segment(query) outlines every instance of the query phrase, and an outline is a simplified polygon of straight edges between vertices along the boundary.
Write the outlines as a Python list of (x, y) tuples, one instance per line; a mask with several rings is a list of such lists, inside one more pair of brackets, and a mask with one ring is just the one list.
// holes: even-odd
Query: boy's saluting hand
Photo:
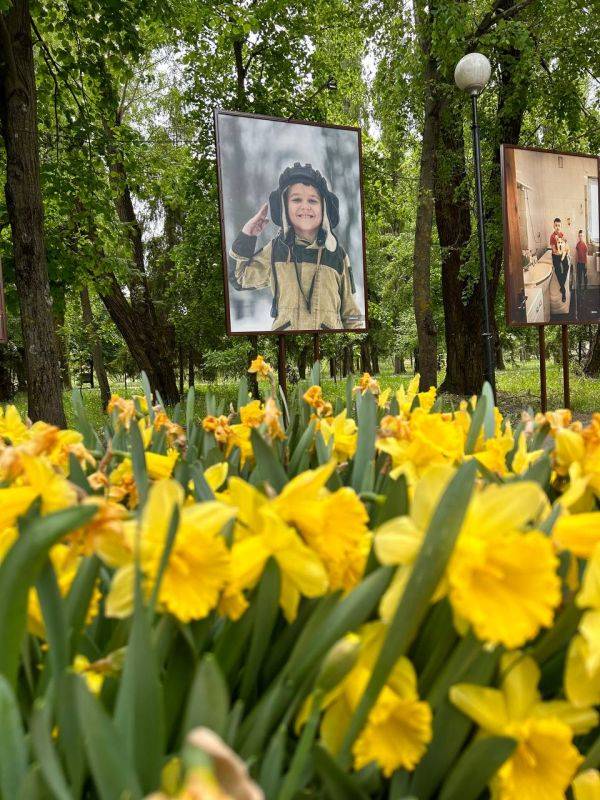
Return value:
[(267, 217), (268, 207), (268, 203), (264, 203), (256, 214), (249, 219), (242, 228), (242, 232), (250, 236), (258, 236), (268, 224), (269, 221)]

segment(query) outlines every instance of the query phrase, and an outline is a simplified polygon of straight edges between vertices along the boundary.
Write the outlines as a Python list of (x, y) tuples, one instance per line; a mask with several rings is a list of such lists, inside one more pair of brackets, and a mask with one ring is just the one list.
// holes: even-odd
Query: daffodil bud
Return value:
[(316, 688), (326, 693), (330, 691), (338, 685), (354, 667), (357, 661), (360, 649), (360, 640), (358, 635), (352, 633), (339, 640), (330, 650), (324, 660), (316, 682)]

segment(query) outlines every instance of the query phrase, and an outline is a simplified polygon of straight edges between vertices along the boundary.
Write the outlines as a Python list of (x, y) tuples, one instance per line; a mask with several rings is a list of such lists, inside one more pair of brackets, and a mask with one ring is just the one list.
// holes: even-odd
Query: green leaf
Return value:
[[(433, 722), (433, 737), (423, 758), (419, 763), (413, 775), (409, 792), (421, 800), (428, 800), (435, 795), (438, 787), (448, 774), (451, 767), (461, 751), (473, 727), (472, 721), (451, 704), (446, 694), (436, 710)], [(463, 669), (458, 665), (457, 680), (478, 685), (487, 686), (493, 678), (500, 655), (501, 648), (497, 648), (494, 652), (486, 652), (481, 649), (476, 659), (467, 669)]]
[(485, 396), (481, 395), (477, 401), (476, 406), (471, 418), (471, 421), (465, 444), (465, 454), (473, 454), (485, 417), (488, 403)]
[(129, 435), (130, 441), (132, 462), (134, 477), (140, 500), (140, 509), (145, 504), (149, 487), (149, 480), (147, 472), (144, 447), (140, 431), (137, 424), (131, 424)]
[(277, 563), (273, 558), (269, 558), (262, 575), (254, 602), (256, 608), (250, 648), (243, 672), (242, 682), (239, 695), (246, 704), (252, 692), (256, 687), (257, 679), (266, 653), (269, 647), (274, 626), (277, 619), (279, 608), (279, 599), (281, 584), (280, 572)]
[(320, 361), (315, 361), (312, 366), (310, 380), (312, 385), (321, 385), (321, 366)]
[(16, 685), (20, 649), (26, 629), (29, 588), (34, 584), (51, 547), (67, 533), (79, 527), (89, 520), (96, 512), (95, 507), (81, 506), (57, 512), (42, 518), (29, 519), (20, 523), (20, 535), (0, 565), (0, 662), (0, 673), (6, 676), (12, 686)]
[(316, 745), (315, 752), (315, 764), (316, 770), (323, 784), (326, 794), (327, 800), (369, 800), (368, 795), (363, 792), (357, 785), (354, 778), (343, 770), (324, 748)]
[(81, 389), (73, 389), (72, 394), (72, 408), (74, 416), (75, 427), (83, 436), (83, 444), (89, 450), (101, 449), (101, 445), (97, 435), (87, 418), (86, 412), (83, 403)]
[[(50, 558), (47, 558), (36, 581), (36, 589), (38, 596), (49, 648), (48, 653), (52, 676), (56, 678), (64, 672), (69, 664), (69, 645), (64, 607), (55, 573)], [(50, 675), (47, 671), (45, 679)]]
[(486, 381), (483, 385), (481, 396), (487, 400), (483, 426), (484, 430), (484, 435), (486, 439), (493, 438), (495, 434), (495, 429), (496, 425), (494, 412), (495, 402), (493, 391), (491, 385)]
[(440, 793), (440, 800), (476, 800), (483, 791), (493, 776), (513, 753), (517, 745), (516, 740), (503, 736), (492, 736), (485, 739), (476, 739), (463, 753), (448, 776)]
[(305, 770), (309, 762), (311, 751), (317, 734), (320, 717), (322, 696), (318, 692), (312, 699), (312, 706), (309, 717), (304, 726), (299, 740), (294, 749), (289, 769), (285, 776), (277, 800), (292, 800), (298, 791), (303, 788)]
[(87, 494), (92, 494), (92, 489), (82, 468), (79, 461), (73, 453), (69, 453), (69, 481), (77, 486)]
[(209, 653), (202, 659), (197, 668), (185, 711), (181, 732), (182, 740), (189, 731), (198, 726), (208, 727), (222, 737), (226, 734), (230, 701), (228, 688), (224, 677), (214, 656)]
[(84, 747), (79, 729), (75, 680), (73, 673), (65, 672), (59, 679), (57, 683), (56, 718), (58, 729), (58, 747), (65, 765), (71, 790), (76, 798), (80, 797), (87, 770), (87, 765)]
[(372, 477), (373, 473), (370, 469), (371, 463), (375, 457), (375, 443), (377, 423), (377, 404), (373, 395), (368, 390), (362, 398), (358, 414), (358, 435), (357, 448), (354, 459), (351, 484), (357, 493), (368, 491), (372, 491), (373, 487)]
[(134, 765), (143, 791), (148, 793), (160, 785), (160, 773), (165, 744), (163, 696), (155, 653), (153, 649), (148, 615), (142, 601), (139, 572), (136, 578), (136, 594), (133, 620), (127, 647), (124, 667), (119, 689), (114, 716), (115, 726), (121, 734), (128, 760)]
[(195, 398), (195, 388), (191, 385), (188, 391), (186, 405), (186, 431), (188, 436), (188, 440), (191, 438), (192, 430), (194, 426)]
[(141, 800), (143, 794), (123, 737), (100, 703), (88, 689), (83, 679), (71, 674), (70, 679), (74, 682), (80, 731), (96, 788), (101, 800), (116, 800), (116, 798), (128, 798), (128, 800)]
[(313, 439), (315, 428), (315, 421), (313, 420), (305, 430), (299, 440), (294, 450), (289, 463), (289, 473), (292, 477), (298, 474), (302, 458), (308, 449)]
[(246, 376), (244, 375), (241, 379), (238, 386), (238, 390), (237, 407), (238, 411), (243, 406), (247, 405), (249, 401), (249, 394), (248, 381)]
[(64, 600), (64, 611), (67, 627), (70, 633), (71, 647), (73, 649), (76, 639), (84, 628), (100, 565), (100, 561), (96, 555), (82, 559), (74, 579)]
[(264, 792), (266, 798), (273, 798), (277, 797), (281, 784), (286, 747), (287, 732), (285, 725), (280, 725), (276, 732), (271, 739), (268, 746), (264, 757), (262, 760), (259, 778), (259, 783)]
[(353, 384), (354, 382), (352, 373), (347, 376), (345, 390), (347, 415), (348, 419), (353, 418), (353, 401), (354, 397), (353, 390)]
[(141, 381), (142, 385), (148, 408), (149, 417), (151, 422), (154, 422), (155, 414), (153, 406), (153, 401), (152, 392), (149, 380), (147, 375), (145, 371), (141, 371)]
[(0, 674), (0, 795), (6, 800), (10, 798), (17, 798), (27, 770), (27, 747), (19, 709), (15, 695), (8, 681), (4, 676)]
[(35, 705), (30, 725), (31, 739), (34, 752), (41, 769), (42, 774), (46, 783), (51, 790), (56, 800), (73, 800), (73, 796), (66, 779), (54, 746), (51, 733), (51, 717), (48, 703), (39, 699)]
[(340, 756), (343, 764), (349, 762), (352, 745), (362, 729), (372, 708), (395, 664), (400, 657), (405, 654), (428, 610), (431, 599), (444, 573), (459, 534), (473, 488), (477, 466), (473, 460), (460, 467), (443, 494), (431, 520), (420, 551), (395, 614), (389, 626), (381, 651), (375, 664), (369, 681), (358, 706), (354, 713), (345, 737)]
[(251, 435), (251, 440), (256, 462), (255, 472), (259, 480), (268, 482), (279, 493), (288, 481), (287, 475), (283, 466), (275, 456), (273, 450), (256, 430), (252, 428)]
[(215, 499), (214, 494), (205, 477), (204, 472), (200, 463), (198, 462), (190, 465), (190, 474), (193, 481), (194, 489), (194, 496), (197, 501), (200, 502), (210, 501)]

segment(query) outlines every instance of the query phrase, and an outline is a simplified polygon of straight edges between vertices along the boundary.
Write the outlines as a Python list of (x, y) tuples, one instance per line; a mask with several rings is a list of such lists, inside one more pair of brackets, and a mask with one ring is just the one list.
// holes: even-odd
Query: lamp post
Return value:
[(454, 74), (455, 81), (458, 88), (469, 93), (471, 97), (472, 107), (472, 127), (477, 209), (480, 267), (480, 272), (484, 317), (484, 330), (485, 378), (491, 385), (495, 399), (496, 392), (489, 305), (483, 199), (481, 171), (481, 157), (477, 105), (477, 99), (489, 81), (491, 73), (491, 66), (487, 57), (479, 53), (469, 53), (462, 58), (456, 66)]

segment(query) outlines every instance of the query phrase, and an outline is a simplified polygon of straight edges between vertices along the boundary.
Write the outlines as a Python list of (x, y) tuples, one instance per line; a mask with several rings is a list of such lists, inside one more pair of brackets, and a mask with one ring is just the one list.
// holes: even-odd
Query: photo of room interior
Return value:
[(591, 323), (600, 321), (600, 214), (598, 196), (599, 158), (512, 147), (504, 145), (503, 150), (506, 304), (508, 324), (546, 324)]

